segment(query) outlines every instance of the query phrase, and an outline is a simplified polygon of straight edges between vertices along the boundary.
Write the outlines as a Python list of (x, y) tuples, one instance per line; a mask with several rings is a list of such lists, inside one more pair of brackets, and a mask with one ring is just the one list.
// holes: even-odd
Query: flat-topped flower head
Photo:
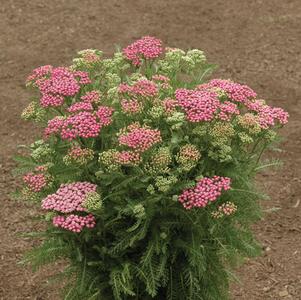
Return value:
[(95, 227), (96, 223), (95, 217), (91, 214), (89, 214), (85, 216), (81, 216), (73, 214), (71, 214), (67, 216), (57, 216), (53, 217), (53, 224), (55, 227), (59, 227), (76, 233), (80, 233), (85, 227), (92, 229), (91, 228)]
[(180, 107), (184, 110), (186, 114), (186, 118), (191, 122), (211, 121), (212, 120), (220, 105), (220, 101), (219, 101), (217, 93), (213, 91), (203, 90), (195, 90), (181, 89), (177, 89), (175, 95), (176, 93), (176, 99)]
[(161, 137), (160, 131), (157, 129), (151, 129), (150, 127), (146, 126), (141, 126), (138, 124), (134, 123), (123, 130), (123, 133), (121, 133), (118, 139), (120, 145), (124, 145), (129, 147), (139, 152), (143, 152), (147, 150), (153, 146), (155, 144), (161, 142), (162, 138)]
[(93, 107), (91, 103), (89, 102), (77, 102), (73, 104), (66, 110), (71, 113), (76, 113), (82, 111), (93, 111)]
[(114, 109), (111, 107), (104, 106), (100, 106), (97, 111), (96, 114), (97, 117), (101, 126), (105, 126), (109, 125), (113, 121), (112, 116)]
[(131, 44), (125, 48), (123, 49), (123, 53), (126, 58), (131, 61), (133, 65), (137, 66), (141, 65), (142, 61), (142, 59), (154, 59), (158, 57), (162, 54), (163, 50), (162, 45), (162, 41), (156, 38), (148, 36), (145, 36)]
[(45, 175), (46, 174), (41, 173), (39, 174), (35, 174), (31, 172), (23, 176), (23, 180), (31, 191), (35, 192), (39, 192), (44, 189), (47, 185), (47, 179)]
[(216, 79), (212, 79), (214, 80), (209, 81), (209, 83), (203, 85), (199, 85), (197, 88), (201, 90), (211, 88), (218, 88), (225, 92), (226, 92), (226, 94), (232, 101), (244, 103), (251, 99), (255, 99), (257, 95), (251, 88), (246, 85), (242, 85), (238, 83), (236, 83), (230, 80)]
[(76, 138), (91, 138), (95, 137), (99, 135), (102, 124), (98, 122), (96, 116), (90, 112), (81, 112), (77, 114), (70, 116), (64, 120), (61, 129), (61, 138), (67, 140), (72, 140)]
[(95, 192), (97, 187), (96, 185), (88, 182), (75, 182), (68, 184), (62, 184), (58, 190), (53, 194), (48, 195), (42, 202), (42, 208), (46, 210), (52, 210), (63, 213), (68, 213), (76, 211), (86, 211), (82, 204), (85, 200), (86, 196), (91, 192)]
[(84, 165), (86, 164), (93, 159), (94, 155), (94, 151), (92, 149), (86, 148), (81, 148), (80, 146), (74, 145), (76, 146), (71, 146), (73, 147), (69, 149), (67, 154), (63, 159), (66, 165), (70, 165), (73, 163), (79, 165)]
[(85, 102), (95, 103), (99, 102), (101, 98), (101, 94), (100, 91), (96, 90), (92, 90), (92, 91), (86, 93), (85, 95), (81, 96), (81, 100)]
[(194, 188), (187, 189), (182, 192), (178, 199), (181, 204), (185, 207), (183, 208), (190, 209), (196, 207), (203, 207), (207, 206), (209, 202), (216, 201), (219, 196), (221, 196), (223, 190), (229, 190), (231, 181), (230, 178), (226, 177), (215, 176), (211, 178), (205, 177), (199, 180)]
[(53, 69), (54, 68), (50, 65), (46, 65), (34, 69), (31, 74), (27, 77), (26, 82), (28, 84), (33, 83), (38, 79), (45, 77), (51, 73)]
[(155, 83), (152, 81), (145, 79), (141, 79), (137, 81), (132, 85), (130, 85), (123, 83), (119, 85), (119, 90), (118, 90), (120, 94), (126, 94), (134, 98), (150, 98), (154, 97), (158, 95), (158, 89)]
[(177, 155), (176, 159), (179, 164), (183, 170), (188, 171), (194, 167), (195, 167), (197, 163), (201, 157), (201, 153), (200, 152), (196, 146), (191, 144), (187, 144), (185, 145), (180, 147), (179, 153)]
[(120, 165), (136, 166), (137, 165), (141, 162), (141, 157), (139, 153), (132, 151), (122, 151), (116, 153), (115, 162)]

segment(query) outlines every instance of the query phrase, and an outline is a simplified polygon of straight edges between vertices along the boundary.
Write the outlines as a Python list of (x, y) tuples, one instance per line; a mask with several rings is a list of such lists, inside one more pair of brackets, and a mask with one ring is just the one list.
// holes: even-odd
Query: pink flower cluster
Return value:
[(91, 192), (95, 192), (97, 187), (96, 185), (88, 182), (76, 182), (74, 183), (66, 184), (62, 184), (58, 190), (53, 194), (48, 195), (42, 202), (42, 208), (46, 210), (53, 210), (59, 212), (65, 213), (69, 213), (75, 211), (85, 211), (85, 208), (82, 207), (82, 203), (83, 203), (87, 195)]
[(23, 176), (23, 181), (28, 185), (29, 189), (33, 191), (34, 192), (40, 192), (43, 188), (47, 186), (47, 180), (45, 175), (43, 174), (35, 174), (31, 172)]
[(152, 76), (152, 80), (162, 82), (168, 83), (170, 80), (170, 78), (166, 76), (158, 74)]
[(40, 99), (40, 102), (41, 106), (45, 107), (49, 107), (49, 106), (53, 107), (57, 107), (62, 105), (64, 102), (64, 97), (60, 95), (56, 95), (44, 93), (44, 95), (43, 93)]
[(264, 104), (266, 103), (262, 100), (257, 100), (253, 102), (247, 102), (246, 105), (250, 110), (257, 112), (259, 119), (259, 123), (261, 127), (262, 128), (266, 129), (272, 126), (274, 126), (277, 121), (281, 124), (283, 125), (287, 123), (288, 121), (289, 114), (281, 108), (277, 107), (269, 107), (271, 106)]
[(150, 97), (154, 97), (158, 95), (158, 89), (155, 83), (146, 79), (143, 79), (136, 82), (131, 86), (127, 84), (123, 83), (119, 85), (119, 93), (128, 94), (129, 96), (136, 97), (142, 97), (146, 98)]
[(74, 96), (80, 89), (80, 84), (87, 84), (92, 83), (90, 79), (87, 72), (77, 71), (74, 72), (64, 67), (53, 68), (53, 67), (48, 65), (35, 69), (31, 75), (27, 79), (27, 83), (34, 83), (39, 89), (42, 95), (40, 101), (41, 106), (46, 107), (54, 107), (61, 106), (64, 101), (64, 97), (69, 96)]
[[(56, 117), (48, 122), (48, 124), (44, 132), (45, 138), (47, 138), (52, 134), (56, 134), (60, 133), (62, 139), (72, 140), (78, 137), (85, 138), (89, 138), (98, 137), (101, 127), (108, 125), (112, 122), (112, 118), (113, 108), (104, 106), (101, 106), (95, 114), (86, 111), (77, 113), (79, 114), (69, 116), (65, 119), (61, 117)], [(75, 111), (80, 108), (85, 107), (90, 108), (90, 103), (79, 102), (70, 107), (71, 112)]]
[(46, 66), (41, 66), (33, 70), (31, 74), (27, 77), (26, 82), (28, 83), (35, 82), (36, 80), (46, 76), (47, 75), (48, 75), (52, 72), (53, 68), (51, 65), (44, 65)]
[(233, 103), (229, 101), (224, 101), (226, 102), (221, 103), (219, 107), (220, 111), (218, 115), (219, 119), (223, 120), (224, 121), (229, 121), (233, 115), (239, 115), (240, 113), (239, 108), (238, 110), (237, 104)]
[(61, 135), (62, 139), (70, 140), (74, 139), (78, 137), (85, 138), (90, 138), (98, 136), (101, 128), (101, 124), (97, 121), (96, 116), (89, 112), (81, 112), (77, 114), (70, 116), (66, 119), (64, 120), (61, 131)]
[(177, 89), (175, 95), (176, 93), (176, 99), (180, 107), (185, 111), (187, 119), (192, 122), (209, 121), (213, 119), (216, 112), (219, 107), (220, 103), (217, 93), (213, 91), (205, 90), (197, 90)]
[(85, 102), (99, 102), (101, 96), (99, 91), (95, 90), (89, 92), (88, 91), (85, 95), (81, 96), (81, 100)]
[(46, 139), (52, 134), (57, 134), (61, 129), (63, 125), (65, 120), (64, 117), (58, 116), (48, 121), (47, 126), (44, 131), (44, 135)]
[(91, 214), (85, 215), (87, 216), (82, 216), (71, 214), (66, 217), (67, 216), (55, 216), (53, 219), (53, 225), (56, 227), (60, 227), (70, 231), (78, 233), (81, 232), (84, 227), (91, 228), (95, 227), (96, 223), (95, 217)]
[(194, 188), (191, 188), (183, 191), (179, 197), (179, 201), (186, 209), (190, 209), (194, 207), (205, 207), (208, 203), (216, 200), (221, 194), (222, 190), (229, 190), (231, 181), (230, 178), (226, 177), (215, 176), (211, 178), (205, 177), (199, 180)]
[(141, 65), (141, 59), (154, 59), (160, 56), (163, 51), (162, 46), (162, 41), (153, 37), (147, 36), (144, 37), (136, 41), (125, 48), (123, 49), (123, 53), (127, 59), (131, 61), (135, 66), (137, 66)]
[(126, 113), (132, 114), (140, 112), (143, 108), (143, 107), (142, 103), (135, 99), (129, 99), (131, 100), (124, 99), (122, 100), (121, 101), (121, 107), (123, 112)]
[(178, 105), (178, 101), (174, 99), (170, 98), (166, 98), (162, 101), (164, 109), (167, 114), (169, 114), (173, 113)]
[(101, 106), (98, 108), (98, 112), (97, 110), (96, 115), (98, 118), (101, 126), (105, 126), (109, 125), (112, 121), (112, 115), (114, 111), (114, 109), (110, 107), (105, 106)]
[(91, 159), (93, 159), (94, 153), (92, 149), (86, 148), (81, 148), (80, 146), (74, 145), (68, 151), (67, 156), (71, 159), (78, 161), (82, 160), (83, 161)]
[(116, 158), (116, 163), (120, 164), (121, 165), (136, 165), (140, 163), (141, 161), (141, 157), (139, 153), (131, 151), (120, 151), (122, 152), (117, 152), (116, 155), (115, 160)]
[(73, 74), (74, 77), (79, 79), (79, 83), (85, 85), (85, 84), (89, 84), (91, 83), (91, 79), (89, 78), (89, 74), (87, 72), (81, 71), (75, 71)]
[(150, 128), (145, 126), (140, 128), (140, 124), (134, 123), (126, 128), (126, 132), (120, 135), (118, 139), (120, 145), (125, 145), (139, 152), (143, 152), (147, 150), (155, 144), (162, 141), (161, 136), (161, 135), (159, 130)]
[(81, 111), (93, 111), (93, 107), (91, 103), (89, 102), (77, 102), (73, 104), (67, 109), (68, 112), (73, 113)]
[[(62, 67), (53, 68), (51, 73), (49, 77), (43, 77), (37, 80), (36, 83), (40, 90), (42, 95), (46, 94), (66, 96), (73, 96), (80, 90), (80, 86), (74, 75), (68, 68)], [(40, 103), (44, 106), (47, 106), (47, 103)]]
[(213, 79), (207, 84), (203, 84), (198, 86), (198, 89), (203, 90), (205, 87), (205, 89), (212, 88), (218, 88), (224, 91), (231, 100), (238, 102), (244, 103), (251, 99), (255, 99), (257, 95), (251, 88), (246, 85), (242, 85), (238, 83), (233, 82), (229, 80), (217, 79)]

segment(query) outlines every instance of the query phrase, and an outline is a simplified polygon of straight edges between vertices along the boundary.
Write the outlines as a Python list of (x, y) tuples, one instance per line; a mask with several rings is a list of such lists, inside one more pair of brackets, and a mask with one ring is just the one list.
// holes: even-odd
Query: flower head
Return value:
[(179, 197), (179, 201), (186, 209), (190, 209), (194, 207), (205, 207), (208, 203), (216, 200), (221, 194), (223, 190), (230, 190), (230, 182), (231, 182), (230, 178), (226, 177), (215, 176), (211, 178), (205, 177), (199, 180), (194, 188), (191, 188), (183, 191)]
[(125, 48), (123, 49), (123, 53), (127, 59), (131, 61), (133, 65), (137, 66), (141, 65), (142, 58), (143, 59), (154, 59), (160, 56), (163, 51), (162, 47), (162, 43), (161, 40), (148, 36), (146, 36), (136, 41)]

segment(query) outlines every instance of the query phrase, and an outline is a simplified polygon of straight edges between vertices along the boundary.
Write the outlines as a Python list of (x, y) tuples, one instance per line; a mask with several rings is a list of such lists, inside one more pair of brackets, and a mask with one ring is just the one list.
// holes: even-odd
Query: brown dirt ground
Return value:
[(284, 107), (291, 115), (289, 124), (282, 132), (285, 139), (282, 145), (283, 151), (278, 155), (284, 160), (284, 167), (280, 170), (270, 172), (259, 176), (272, 199), (263, 205), (267, 209), (278, 207), (278, 211), (267, 213), (264, 219), (255, 226), (255, 231), (265, 250), (263, 257), (248, 262), (237, 272), (242, 282), (232, 286), (232, 299), (301, 299), (301, 206), (300, 202), (301, 162), (301, 39), (301, 0), (227, 0), (168, 0), (162, 1), (130, 0), (126, 1), (68, 0), (31, 0), (1, 0), (0, 11), (0, 107), (0, 187), (1, 191), (0, 262), (0, 299), (58, 299), (57, 289), (47, 285), (47, 275), (60, 266), (43, 270), (35, 274), (29, 269), (16, 265), (22, 253), (33, 245), (32, 240), (16, 238), (16, 233), (31, 230), (36, 226), (27, 218), (36, 212), (25, 203), (17, 203), (10, 200), (8, 194), (16, 184), (10, 173), (13, 163), (10, 156), (17, 152), (16, 145), (32, 141), (37, 130), (19, 119), (19, 114), (28, 101), (29, 96), (24, 87), (25, 76), (35, 67), (45, 64), (68, 64), (78, 49), (99, 48), (110, 54), (114, 49), (113, 44), (124, 45), (143, 35), (153, 35), (162, 39), (170, 46), (185, 48), (199, 48), (205, 51), (210, 61), (218, 63), (220, 67), (217, 75), (248, 83), (272, 104)]

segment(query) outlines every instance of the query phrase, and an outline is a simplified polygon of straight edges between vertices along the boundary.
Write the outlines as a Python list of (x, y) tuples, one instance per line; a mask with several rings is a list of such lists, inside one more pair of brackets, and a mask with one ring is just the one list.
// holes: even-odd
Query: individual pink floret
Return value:
[(87, 182), (76, 182), (74, 183), (66, 184), (62, 184), (58, 190), (53, 194), (47, 196), (42, 202), (42, 208), (46, 210), (52, 210), (63, 213), (69, 213), (75, 211), (86, 211), (82, 204), (85, 200), (86, 196), (91, 192), (96, 192), (97, 185)]
[(136, 41), (125, 48), (123, 49), (123, 53), (127, 59), (131, 61), (135, 66), (137, 66), (141, 65), (141, 64), (142, 59), (154, 59), (158, 57), (162, 54), (163, 51), (162, 46), (162, 41), (153, 37), (147, 36), (144, 37)]
[(213, 91), (203, 90), (197, 90), (177, 89), (175, 95), (176, 93), (176, 99), (180, 107), (185, 111), (187, 119), (191, 122), (210, 121), (213, 119), (216, 112), (219, 107), (220, 103), (217, 93)]
[(205, 177), (199, 180), (194, 188), (191, 188), (183, 191), (179, 197), (179, 201), (186, 209), (190, 209), (194, 207), (205, 207), (208, 203), (216, 200), (221, 194), (223, 190), (229, 190), (231, 181), (230, 178), (226, 177), (215, 176), (211, 178)]
[(67, 217), (63, 216), (55, 216), (53, 219), (53, 225), (56, 227), (60, 227), (73, 232), (77, 233), (81, 232), (84, 227), (91, 228), (95, 227), (96, 223), (95, 217), (91, 214), (85, 215), (87, 216), (82, 216), (71, 214)]

